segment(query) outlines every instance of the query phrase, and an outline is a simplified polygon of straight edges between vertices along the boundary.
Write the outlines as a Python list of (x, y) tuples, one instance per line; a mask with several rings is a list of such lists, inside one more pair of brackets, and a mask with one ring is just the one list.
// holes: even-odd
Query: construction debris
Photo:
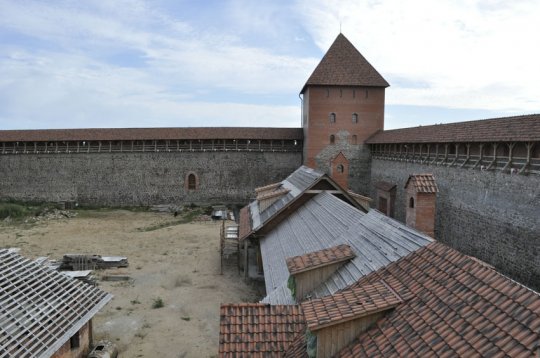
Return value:
[(87, 254), (68, 254), (64, 255), (60, 269), (63, 270), (89, 270), (104, 269), (120, 267), (128, 267), (128, 261), (127, 257), (117, 256), (85, 255)]

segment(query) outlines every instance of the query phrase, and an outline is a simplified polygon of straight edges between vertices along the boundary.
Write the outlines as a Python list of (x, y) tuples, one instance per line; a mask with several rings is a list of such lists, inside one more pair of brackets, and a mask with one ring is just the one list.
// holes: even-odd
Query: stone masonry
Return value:
[(371, 163), (371, 194), (375, 199), (376, 191), (375, 184), (383, 180), (397, 185), (395, 215), (398, 220), (405, 222), (406, 199), (404, 185), (410, 174), (417, 173), (433, 173), (440, 192), (437, 194), (435, 238), (463, 252), (488, 262), (504, 273), (538, 290), (540, 289), (540, 222), (539, 218), (540, 198), (540, 182), (537, 176), (512, 175), (491, 171), (469, 170), (374, 159)]

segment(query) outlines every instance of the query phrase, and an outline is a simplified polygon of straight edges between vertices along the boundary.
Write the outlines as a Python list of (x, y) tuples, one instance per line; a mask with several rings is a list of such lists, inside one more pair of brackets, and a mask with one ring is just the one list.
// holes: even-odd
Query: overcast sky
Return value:
[(299, 91), (341, 29), (346, 36), (391, 85), (386, 91), (386, 129), (540, 112), (540, 0), (499, 0), (353, 1), (319, 0), (248, 1), (242, 0), (189, 1), (173, 0), (94, 0), (52, 1), (0, 0), (0, 129), (115, 127), (250, 126), (300, 127), (300, 108)]

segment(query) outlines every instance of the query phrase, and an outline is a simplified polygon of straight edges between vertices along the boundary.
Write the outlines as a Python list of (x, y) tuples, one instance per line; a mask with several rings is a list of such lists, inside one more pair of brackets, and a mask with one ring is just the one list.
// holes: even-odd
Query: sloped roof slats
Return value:
[(13, 251), (2, 249), (0, 253), (0, 277), (3, 284), (0, 288), (0, 325), (0, 338), (1, 346), (19, 357), (48, 357), (54, 353), (100, 309), (110, 300), (112, 296), (92, 286), (84, 284), (38, 264), (23, 258)]

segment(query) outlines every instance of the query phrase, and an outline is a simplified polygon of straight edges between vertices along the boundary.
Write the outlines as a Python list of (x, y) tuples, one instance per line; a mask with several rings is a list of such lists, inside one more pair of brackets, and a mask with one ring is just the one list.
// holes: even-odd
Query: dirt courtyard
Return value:
[[(183, 224), (175, 224), (175, 219), (171, 214), (148, 212), (135, 212), (124, 210), (81, 210), (76, 217), (38, 222), (34, 224), (21, 224), (2, 223), (0, 227), (0, 247), (20, 247), (22, 255), (31, 258), (48, 255), (50, 259), (61, 259), (65, 253), (78, 253), (99, 254), (105, 256), (128, 256), (129, 268), (97, 271), (99, 287), (113, 294), (114, 298), (94, 319), (94, 342), (105, 337), (117, 344), (121, 357), (207, 357), (218, 356), (219, 310), (220, 303), (249, 301), (253, 302), (259, 299), (256, 288), (245, 284), (232, 262), (225, 266), (220, 276), (219, 234), (220, 222), (194, 222)], [(122, 272), (130, 276), (132, 280), (125, 282), (101, 281), (98, 276), (112, 272)], [(153, 308), (154, 303), (161, 298), (164, 307)]]

